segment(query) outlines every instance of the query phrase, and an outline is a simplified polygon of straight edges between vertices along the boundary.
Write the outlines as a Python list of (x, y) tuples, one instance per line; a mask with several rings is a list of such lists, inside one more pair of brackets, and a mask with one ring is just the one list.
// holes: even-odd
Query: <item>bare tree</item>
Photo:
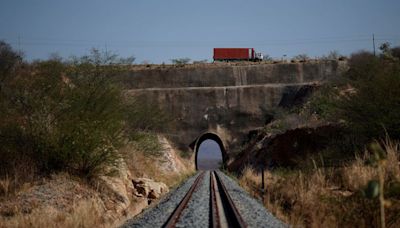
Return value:
[(293, 60), (296, 60), (301, 62), (305, 62), (309, 60), (311, 58), (306, 54), (300, 54), (298, 55), (293, 57)]
[(171, 59), (171, 61), (173, 64), (180, 65), (188, 64), (191, 60), (192, 59), (185, 57), (187, 58), (183, 58)]

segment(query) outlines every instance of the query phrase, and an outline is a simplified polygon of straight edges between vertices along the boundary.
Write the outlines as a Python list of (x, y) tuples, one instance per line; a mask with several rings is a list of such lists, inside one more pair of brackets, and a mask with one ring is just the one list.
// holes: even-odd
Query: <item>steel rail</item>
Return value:
[(184, 197), (175, 209), (174, 211), (162, 227), (169, 228), (174, 228), (179, 219), (181, 215), (183, 210), (185, 209), (189, 202), (195, 190), (198, 186), (200, 182), (203, 178), (205, 174), (204, 170), (196, 179), (187, 193), (186, 193)]
[[(235, 205), (226, 188), (221, 179), (217, 173), (217, 172), (213, 171), (216, 181), (217, 181), (217, 185), (219, 189), (219, 193), (221, 197), (221, 199), (224, 204), (225, 215), (227, 216), (228, 226), (231, 227), (247, 227), (247, 225), (244, 221)], [(216, 226), (219, 227), (219, 225)], [(213, 223), (214, 225), (214, 220)]]
[(210, 226), (213, 227), (221, 227), (219, 216), (219, 210), (217, 200), (216, 191), (217, 185), (216, 187), (215, 181), (216, 181), (214, 176), (211, 172), (210, 179), (210, 190), (211, 194), (210, 199), (210, 209), (211, 214), (210, 219), (211, 217)]

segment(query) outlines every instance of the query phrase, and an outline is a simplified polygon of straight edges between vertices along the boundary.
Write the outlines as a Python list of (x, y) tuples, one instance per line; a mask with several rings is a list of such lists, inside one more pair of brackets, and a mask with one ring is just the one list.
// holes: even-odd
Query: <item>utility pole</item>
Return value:
[(373, 37), (372, 35), (373, 41), (373, 50), (374, 56), (376, 56), (375, 45), (374, 33), (373, 35), (372, 33)]
[(108, 57), (108, 53), (107, 44), (107, 40), (105, 43), (105, 53), (107, 59)]
[(18, 50), (21, 51), (20, 42), (20, 35), (18, 35)]
[(264, 164), (261, 164), (261, 193), (262, 201), (264, 204), (265, 190), (265, 182), (264, 171), (265, 169)]

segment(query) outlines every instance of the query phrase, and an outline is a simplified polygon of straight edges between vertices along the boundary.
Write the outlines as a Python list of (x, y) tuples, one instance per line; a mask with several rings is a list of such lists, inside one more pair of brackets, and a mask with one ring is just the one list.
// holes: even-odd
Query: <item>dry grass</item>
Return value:
[(73, 177), (65, 173), (59, 173), (35, 182), (36, 183), (26, 183), (18, 189), (17, 193), (11, 194), (7, 197), (3, 197), (0, 202), (0, 227), (89, 227), (98, 226), (105, 222), (101, 219), (104, 212), (101, 199), (98, 194), (86, 183), (81, 180), (77, 177)]
[[(123, 151), (127, 165), (133, 176), (138, 177), (145, 177), (149, 178), (165, 183), (167, 186), (172, 187), (177, 185), (186, 179), (193, 174), (194, 170), (188, 168), (180, 172), (167, 172), (163, 171), (161, 167), (163, 162), (159, 157), (155, 156), (128, 146)], [(185, 167), (191, 167), (186, 160), (182, 159), (181, 162), (183, 162)]]
[(15, 160), (14, 164), (9, 167), (0, 167), (0, 200), (9, 197), (15, 196), (18, 192), (22, 191), (30, 186), (30, 183), (34, 182), (38, 178), (36, 169), (34, 165), (32, 165), (32, 161), (28, 159)]
[[(377, 179), (378, 174), (376, 168), (366, 165), (369, 156), (357, 157), (354, 162), (343, 167), (329, 168), (315, 166), (313, 170), (304, 171), (298, 170), (278, 170), (265, 172), (267, 190), (264, 196), (264, 204), (272, 213), (285, 222), (296, 227), (379, 227), (379, 199), (367, 199), (362, 192), (369, 180)], [(399, 143), (387, 140), (383, 144), (387, 154), (385, 165), (386, 174), (385, 181), (385, 196), (389, 203), (386, 209), (386, 219), (387, 227), (400, 227), (400, 192)], [(261, 174), (250, 168), (246, 168), (239, 180), (240, 185), (256, 197), (262, 198), (261, 183)]]
[(8, 195), (10, 191), (11, 184), (11, 180), (7, 174), (4, 179), (0, 179), (0, 195), (3, 195), (4, 197), (8, 197)]
[(29, 214), (19, 213), (12, 217), (11, 218), (3, 217), (0, 218), (0, 227), (20, 227), (22, 228), (27, 227), (40, 228), (45, 227), (50, 228), (63, 227), (67, 228), (71, 227), (107, 227), (107, 225), (101, 218), (102, 211), (96, 203), (92, 201), (85, 201), (73, 206), (71, 212), (67, 212), (54, 209), (53, 207), (49, 207), (41, 208), (36, 209)]
[(387, 152), (386, 167), (386, 178), (397, 179), (395, 180), (400, 180), (400, 144), (392, 141), (387, 138), (386, 139), (383, 143), (386, 151)]
[(370, 180), (377, 177), (378, 173), (376, 169), (374, 167), (365, 165), (365, 161), (369, 159), (369, 156), (365, 155), (363, 156), (365, 157), (356, 157), (352, 164), (346, 165), (342, 168), (340, 169), (343, 185), (347, 187), (348, 190), (352, 191), (356, 191), (365, 186), (368, 182)]

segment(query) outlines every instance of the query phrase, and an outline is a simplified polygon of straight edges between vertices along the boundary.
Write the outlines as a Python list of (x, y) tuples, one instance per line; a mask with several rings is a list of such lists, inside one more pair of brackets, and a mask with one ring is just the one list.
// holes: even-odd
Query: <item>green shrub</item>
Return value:
[(21, 53), (18, 53), (12, 49), (12, 47), (8, 44), (2, 41), (0, 41), (0, 89), (1, 91), (1, 86), (4, 82), (5, 84), (6, 76), (8, 76), (13, 71), (18, 64), (22, 62), (22, 58)]
[[(48, 173), (56, 171), (65, 171), (87, 177), (91, 177), (108, 173), (115, 167), (120, 156), (118, 150), (125, 141), (126, 136), (135, 134), (141, 131), (149, 131), (161, 128), (163, 119), (154, 119), (162, 116), (161, 112), (156, 113), (156, 109), (138, 102), (128, 101), (124, 98), (122, 88), (115, 79), (117, 75), (129, 69), (130, 59), (121, 59), (114, 55), (108, 55), (93, 49), (92, 54), (64, 62), (60, 59), (53, 59), (45, 61), (38, 61), (19, 68), (14, 71), (2, 71), (8, 80), (2, 81), (0, 93), (0, 116), (2, 120), (0, 124), (0, 175), (6, 175), (18, 163), (28, 159), (40, 173)], [(141, 140), (131, 137), (132, 140)]]
[(148, 102), (145, 97), (134, 97), (126, 99), (126, 113), (129, 115), (126, 115), (126, 132), (128, 133), (128, 137), (133, 136), (139, 131), (142, 132), (157, 132), (163, 130), (171, 125), (172, 121), (172, 118), (164, 112), (157, 106)]
[(344, 120), (347, 125), (356, 133), (367, 140), (371, 140), (375, 138), (384, 138), (387, 132), (393, 139), (400, 139), (400, 89), (400, 62), (390, 63), (381, 60), (359, 67), (353, 67), (354, 70), (349, 72), (349, 76), (357, 79), (350, 82), (356, 91), (352, 94), (341, 96), (335, 111), (340, 119)]
[(391, 51), (392, 56), (400, 60), (400, 46), (399, 46), (392, 48)]
[(386, 137), (386, 133), (391, 137), (395, 139), (400, 139), (400, 89), (400, 62), (383, 58), (374, 57), (371, 53), (365, 52), (354, 53), (349, 60), (350, 69), (346, 72), (341, 80), (326, 86), (316, 93), (312, 97), (307, 105), (307, 110), (314, 113), (330, 121), (342, 124), (347, 130), (350, 140), (346, 141), (347, 146), (352, 144), (360, 148), (374, 139)]
[(132, 145), (135, 149), (145, 153), (146, 154), (152, 156), (156, 156), (156, 157), (161, 155), (161, 145), (156, 134), (149, 132), (145, 132), (141, 131), (136, 133), (131, 136), (132, 141)]
[(325, 119), (329, 119), (332, 114), (335, 107), (335, 99), (338, 95), (338, 91), (337, 88), (333, 87), (329, 84), (330, 85), (324, 86), (315, 92), (314, 93), (303, 106), (299, 111), (303, 113), (301, 114), (312, 115), (316, 115)]

